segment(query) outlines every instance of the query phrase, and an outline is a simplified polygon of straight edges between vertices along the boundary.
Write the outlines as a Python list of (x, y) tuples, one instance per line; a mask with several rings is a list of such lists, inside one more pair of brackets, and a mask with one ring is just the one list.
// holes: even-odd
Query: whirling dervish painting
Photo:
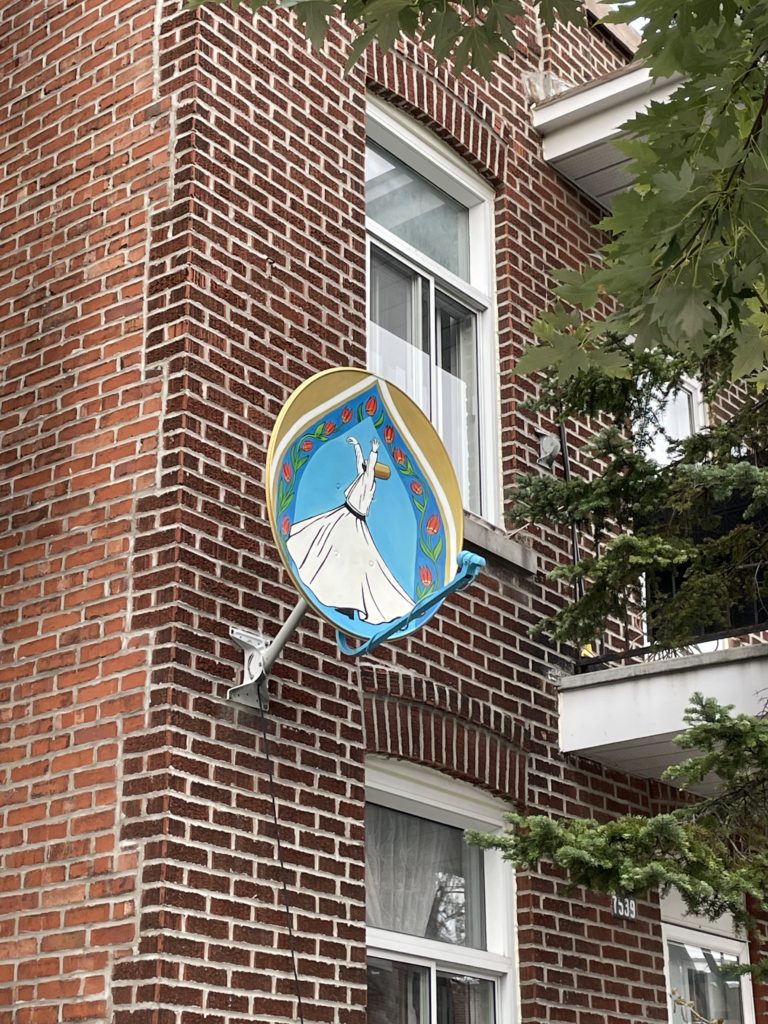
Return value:
[(428, 602), (457, 577), (463, 515), (461, 496), (451, 462), (435, 430), (415, 403), (391, 384), (365, 371), (340, 367), (317, 374), (300, 386), (279, 415), (272, 433), (266, 466), (268, 511), (273, 534), (287, 570), (303, 597), (342, 634), (367, 642), (386, 633), (400, 638), (426, 622), (440, 602)]
[(376, 489), (375, 471), (380, 444), (377, 439), (372, 440), (368, 458), (364, 459), (362, 449), (357, 439), (351, 436), (345, 440), (353, 447), (356, 464), (356, 476), (344, 492), (344, 502), (336, 508), (293, 524), (285, 544), (303, 581), (321, 602), (352, 618), (356, 613), (362, 621), (372, 624), (386, 623), (407, 614), (415, 603), (395, 578), (377, 548), (366, 520)]

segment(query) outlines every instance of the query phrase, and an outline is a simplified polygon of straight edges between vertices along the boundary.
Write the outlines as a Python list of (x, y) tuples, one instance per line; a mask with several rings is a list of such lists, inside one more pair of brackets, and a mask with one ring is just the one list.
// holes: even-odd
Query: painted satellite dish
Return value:
[(306, 600), (343, 634), (368, 641), (395, 625), (390, 635), (397, 638), (418, 629), (440, 607), (437, 598), (456, 577), (463, 530), (463, 506), (455, 472), (438, 434), (418, 406), (398, 388), (367, 372), (354, 369), (335, 369), (316, 374), (297, 389), (279, 416), (271, 438), (267, 458), (267, 498), (271, 527), (283, 562)]

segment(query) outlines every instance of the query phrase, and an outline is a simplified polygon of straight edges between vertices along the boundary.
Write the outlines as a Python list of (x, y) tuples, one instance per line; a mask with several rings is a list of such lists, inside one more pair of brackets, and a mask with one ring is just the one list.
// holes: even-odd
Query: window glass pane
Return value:
[[(721, 968), (738, 964), (738, 957), (697, 946), (670, 941), (668, 947), (671, 990), (685, 1000), (692, 1002), (695, 1011), (707, 1020), (722, 1020), (724, 1024), (743, 1024), (740, 978), (725, 973)], [(687, 1024), (690, 1014), (686, 1008), (675, 1005), (673, 1015), (674, 1024)]]
[(468, 209), (444, 193), (393, 156), (377, 146), (369, 143), (366, 153), (366, 195), (368, 216), (404, 241), (462, 278), (468, 279), (469, 250), (468, 237)]
[(495, 1024), (494, 983), (489, 980), (460, 975), (437, 973), (437, 1024)]
[(412, 397), (427, 415), (431, 415), (430, 387), (431, 361), (429, 357), (429, 284), (416, 273), (372, 247), (371, 252), (370, 281), (369, 366), (371, 371), (392, 382)]
[(465, 845), (462, 830), (391, 809), (366, 804), (366, 871), (367, 923), (375, 927), (480, 949), (485, 949), (484, 886), (482, 850)]
[(477, 331), (476, 314), (439, 293), (436, 297), (436, 333), (438, 353), (437, 386), (436, 391), (437, 427), (455, 468), (466, 507), (473, 511), (480, 512), (480, 442), (477, 355)]
[(686, 439), (693, 434), (695, 425), (693, 404), (694, 396), (690, 390), (684, 388), (675, 394), (670, 396), (659, 413), (660, 424), (667, 436), (660, 433), (656, 435), (653, 441), (650, 457), (660, 465), (666, 465), (670, 460), (668, 448), (671, 441)]
[(376, 958), (368, 961), (367, 979), (368, 983), (368, 997), (367, 1024), (429, 1024), (429, 971), (424, 967)]

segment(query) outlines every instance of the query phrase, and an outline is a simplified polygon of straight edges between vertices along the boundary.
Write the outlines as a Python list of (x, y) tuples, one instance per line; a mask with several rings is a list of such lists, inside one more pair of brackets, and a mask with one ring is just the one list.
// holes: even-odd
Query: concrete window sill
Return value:
[(536, 554), (533, 550), (510, 538), (500, 529), (465, 511), (464, 516), (464, 533), (465, 543), (471, 548), (481, 554), (505, 561), (516, 568), (530, 574), (536, 574), (538, 566)]

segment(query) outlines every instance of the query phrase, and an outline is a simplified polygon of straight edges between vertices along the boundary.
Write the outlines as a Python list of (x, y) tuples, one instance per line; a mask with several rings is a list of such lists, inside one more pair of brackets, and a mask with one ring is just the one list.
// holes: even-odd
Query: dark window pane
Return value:
[(427, 968), (378, 958), (371, 958), (368, 962), (367, 978), (368, 990), (367, 1024), (429, 1024), (429, 973)]
[(437, 1024), (495, 1024), (494, 983), (489, 980), (460, 975), (437, 973)]

